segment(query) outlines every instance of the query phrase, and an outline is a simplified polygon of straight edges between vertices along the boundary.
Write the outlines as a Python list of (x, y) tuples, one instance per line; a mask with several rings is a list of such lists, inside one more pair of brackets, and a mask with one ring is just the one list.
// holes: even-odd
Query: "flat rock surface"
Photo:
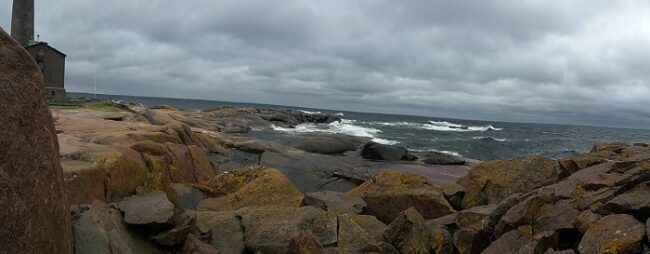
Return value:
[(124, 222), (131, 224), (167, 223), (171, 219), (174, 214), (174, 205), (169, 201), (165, 192), (160, 191), (156, 191), (151, 193), (140, 196), (134, 196), (127, 198), (117, 204), (121, 212), (124, 212)]

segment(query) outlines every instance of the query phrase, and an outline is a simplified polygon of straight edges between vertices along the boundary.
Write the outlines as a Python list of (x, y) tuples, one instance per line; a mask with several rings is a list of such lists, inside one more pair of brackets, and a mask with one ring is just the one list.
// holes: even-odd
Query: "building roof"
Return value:
[(42, 42), (42, 41), (40, 42), (34, 42), (28, 46), (25, 47), (25, 49), (32, 48), (30, 47), (35, 47), (39, 45), (43, 45), (50, 49), (51, 49), (56, 52), (64, 56), (65, 57), (67, 57), (67, 55), (58, 50), (57, 49), (50, 46), (49, 45), (47, 42)]

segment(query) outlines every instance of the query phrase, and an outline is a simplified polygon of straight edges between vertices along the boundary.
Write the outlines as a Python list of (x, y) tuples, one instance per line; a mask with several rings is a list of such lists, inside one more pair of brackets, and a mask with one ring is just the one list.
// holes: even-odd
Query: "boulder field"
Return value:
[(335, 116), (287, 110), (221, 107), (197, 112), (190, 112), (168, 106), (149, 107), (138, 104), (116, 104), (110, 112), (86, 108), (58, 108), (49, 112), (41, 91), (42, 77), (35, 64), (18, 45), (0, 30), (0, 110), (4, 118), (0, 125), (0, 170), (0, 222), (0, 253), (7, 253), (326, 253), (583, 253), (648, 253), (650, 249), (650, 145), (611, 143), (594, 145), (591, 152), (556, 161), (535, 156), (502, 161), (481, 162), (433, 152), (412, 152), (402, 147), (374, 143), (366, 139), (337, 134), (317, 133), (278, 141), (259, 139), (250, 130), (278, 126), (291, 129), (302, 123), (326, 124), (340, 120)]
[[(120, 121), (109, 120), (105, 113), (82, 110), (56, 110), (68, 198), (77, 202), (72, 205), (76, 253), (117, 252), (150, 253), (520, 253), (643, 253), (650, 250), (648, 240), (650, 173), (650, 147), (646, 144), (596, 144), (590, 153), (568, 157), (559, 161), (533, 156), (509, 160), (479, 162), (432, 152), (412, 153), (402, 148), (382, 145), (351, 136), (313, 133), (301, 140), (296, 138), (279, 141), (260, 140), (244, 133), (226, 133), (211, 124), (228, 125), (226, 120), (208, 120), (218, 114), (241, 120), (238, 124), (260, 128), (271, 124), (255, 110), (223, 108), (207, 112), (187, 112), (169, 107), (154, 109), (132, 104), (127, 106)], [(82, 128), (79, 123), (94, 125), (102, 131)]]

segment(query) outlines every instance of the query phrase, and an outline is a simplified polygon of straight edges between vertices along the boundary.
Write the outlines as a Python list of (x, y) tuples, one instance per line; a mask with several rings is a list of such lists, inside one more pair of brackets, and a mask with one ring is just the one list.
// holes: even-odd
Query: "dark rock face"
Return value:
[(433, 151), (428, 152), (418, 153), (417, 157), (421, 158), (421, 161), (427, 164), (440, 165), (463, 165), (467, 161), (461, 157), (457, 156)]
[(63, 182), (63, 175), (59, 160), (58, 143), (52, 117), (42, 93), (43, 85), (43, 77), (34, 61), (23, 48), (0, 28), (0, 83), (0, 114), (3, 118), (0, 122), (0, 173), (0, 205), (4, 207), (0, 213), (0, 221), (4, 222), (0, 230), (0, 245), (5, 253), (72, 253), (72, 234), (67, 201), (64, 195)]
[(366, 159), (376, 160), (397, 161), (405, 159), (405, 158), (408, 153), (408, 151), (403, 147), (381, 144), (372, 142), (368, 142), (370, 143), (365, 144), (362, 151), (361, 156)]
[(323, 154), (339, 154), (348, 151), (356, 150), (360, 146), (363, 141), (361, 139), (349, 135), (341, 134), (314, 133), (306, 135), (303, 135), (297, 138), (290, 139), (286, 143), (288, 146), (308, 152)]
[(517, 251), (526, 245), (532, 238), (532, 228), (529, 226), (523, 226), (516, 230), (513, 230), (505, 234), (488, 246), (482, 253), (490, 254), (513, 253), (517, 253)]

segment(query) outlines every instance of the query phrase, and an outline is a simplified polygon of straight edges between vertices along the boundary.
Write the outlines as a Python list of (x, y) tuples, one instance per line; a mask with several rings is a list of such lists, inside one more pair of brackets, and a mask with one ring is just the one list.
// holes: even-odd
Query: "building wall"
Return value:
[[(45, 87), (64, 88), (65, 64), (65, 56), (47, 46), (42, 44), (38, 44), (27, 48), (27, 50), (34, 58), (41, 69), (44, 76), (45, 82)], [(43, 57), (39, 57), (39, 51), (43, 50)]]

